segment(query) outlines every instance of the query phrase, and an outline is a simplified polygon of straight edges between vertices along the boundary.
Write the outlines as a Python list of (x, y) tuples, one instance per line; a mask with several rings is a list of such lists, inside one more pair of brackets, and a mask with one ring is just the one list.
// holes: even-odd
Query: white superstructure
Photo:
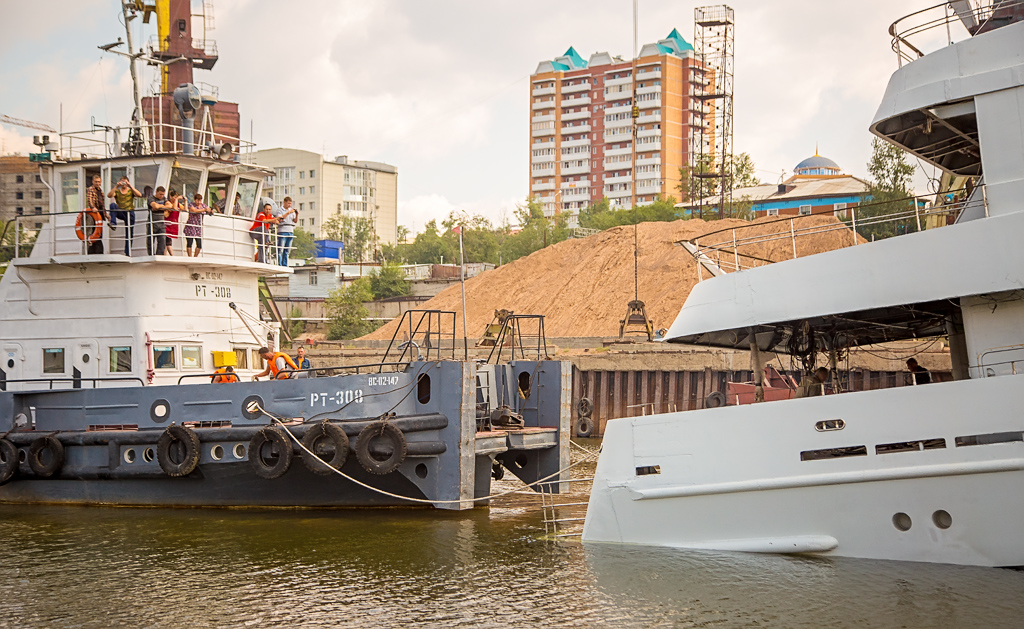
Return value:
[[(1024, 353), (1024, 133), (1024, 10), (1020, 2), (1001, 2), (976, 10), (957, 2), (947, 19), (923, 13), (913, 19), (939, 33), (958, 25), (969, 30), (964, 39), (922, 57), (905, 33), (920, 34), (926, 28), (894, 24), (894, 48), (905, 63), (893, 76), (871, 128), (874, 133), (945, 170), (944, 182), (968, 182), (922, 213), (914, 202), (900, 218), (916, 233), (799, 258), (794, 235), (793, 260), (764, 265), (742, 250), (754, 242), (733, 235), (732, 249), (688, 243), (698, 262), (713, 275), (696, 286), (665, 338), (670, 341), (750, 349), (755, 374), (766, 351), (832, 358), (849, 348), (889, 340), (945, 336), (951, 351), (955, 381), (610, 421), (608, 425), (583, 533), (584, 541), (760, 552), (792, 552), (997, 566), (1024, 566), (1024, 534), (1017, 525), (1024, 514), (1024, 423), (1018, 410)], [(936, 216), (956, 215), (955, 225), (924, 229)], [(840, 388), (833, 371), (832, 392)]]

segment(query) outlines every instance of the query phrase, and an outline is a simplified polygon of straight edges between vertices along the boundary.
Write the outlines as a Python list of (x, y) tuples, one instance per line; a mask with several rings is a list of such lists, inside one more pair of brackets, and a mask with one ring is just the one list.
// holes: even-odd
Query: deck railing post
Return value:
[(740, 265), (738, 257), (738, 252), (736, 236), (736, 231), (734, 228), (732, 231), (734, 254), (734, 260), (735, 270), (738, 271), (740, 270)]
[(920, 216), (919, 205), (916, 198), (914, 198), (913, 201), (915, 213), (915, 217), (917, 226), (917, 230), (918, 232), (922, 231)]
[(797, 247), (795, 239), (795, 234), (794, 219), (791, 218), (790, 222), (791, 236), (793, 252), (793, 259), (797, 259)]
[(857, 236), (856, 212), (857, 206), (854, 206), (851, 211), (852, 223), (852, 231), (853, 245), (858, 245)]

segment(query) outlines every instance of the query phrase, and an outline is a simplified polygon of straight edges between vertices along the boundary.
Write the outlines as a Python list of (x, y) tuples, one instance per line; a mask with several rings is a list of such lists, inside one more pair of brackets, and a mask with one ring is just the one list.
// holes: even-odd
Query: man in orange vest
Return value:
[(260, 356), (268, 363), (266, 369), (262, 372), (253, 376), (253, 381), (261, 377), (271, 375), (272, 379), (287, 379), (291, 377), (291, 372), (297, 370), (298, 368), (292, 358), (288, 355), (282, 352), (273, 352), (265, 346), (259, 349)]
[(215, 371), (215, 375), (211, 377), (211, 383), (220, 383), (239, 382), (238, 376), (234, 372), (233, 367), (229, 366), (225, 366)]

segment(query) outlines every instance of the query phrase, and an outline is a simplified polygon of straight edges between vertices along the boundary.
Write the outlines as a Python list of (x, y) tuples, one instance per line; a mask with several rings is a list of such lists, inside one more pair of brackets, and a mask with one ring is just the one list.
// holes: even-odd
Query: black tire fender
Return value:
[[(56, 437), (50, 435), (33, 440), (28, 449), (28, 463), (34, 473), (41, 478), (48, 478), (59, 472), (65, 461), (65, 453), (63, 445)], [(44, 461), (43, 456), (49, 452), (49, 461)]]
[(199, 436), (190, 428), (179, 425), (169, 425), (160, 436), (157, 446), (157, 458), (162, 471), (170, 477), (183, 477), (192, 473), (198, 465), (201, 453)]
[[(292, 448), (287, 435), (280, 428), (268, 426), (254, 434), (249, 443), (249, 462), (258, 477), (268, 480), (277, 479), (285, 474), (290, 467), (293, 456)], [(270, 445), (270, 457), (265, 458), (263, 454), (264, 447)]]
[(6, 439), (0, 439), (0, 485), (7, 483), (13, 478), (18, 469), (19, 463), (18, 459), (19, 455), (18, 449), (13, 443)]
[[(379, 421), (370, 424), (361, 430), (358, 436), (354, 450), (358, 461), (368, 472), (378, 475), (383, 475), (393, 472), (404, 462), (407, 452), (407, 443), (404, 435), (399, 428), (386, 421)], [(390, 448), (390, 455), (382, 459), (378, 459), (371, 451), (371, 444), (383, 440)]]
[(581, 397), (577, 403), (577, 413), (579, 417), (590, 417), (593, 412), (593, 403), (588, 397)]
[(317, 458), (304, 454), (301, 459), (305, 465), (311, 472), (322, 475), (328, 475), (332, 473), (331, 469), (340, 470), (346, 461), (348, 456), (350, 443), (347, 435), (339, 425), (328, 422), (322, 422), (310, 428), (303, 437), (302, 442), (304, 447), (315, 454)]
[(577, 437), (587, 438), (592, 436), (595, 428), (595, 425), (593, 419), (589, 417), (581, 417), (577, 420), (575, 433)]
[(726, 399), (725, 394), (720, 391), (715, 391), (708, 395), (705, 401), (705, 408), (718, 408), (726, 405)]

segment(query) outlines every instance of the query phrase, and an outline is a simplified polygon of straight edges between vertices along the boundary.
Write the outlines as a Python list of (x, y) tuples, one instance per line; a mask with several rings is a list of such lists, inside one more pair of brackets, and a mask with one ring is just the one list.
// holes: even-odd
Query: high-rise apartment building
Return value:
[[(39, 176), (40, 170), (38, 163), (32, 163), (27, 156), (17, 155), (0, 156), (0, 222), (5, 222), (20, 216), (31, 217), (22, 220), (21, 227), (28, 229), (38, 229), (48, 220), (49, 206), (49, 190)], [(13, 232), (13, 224), (9, 229)]]
[[(708, 125), (707, 106), (690, 96), (693, 82), (708, 80), (694, 54), (693, 47), (674, 29), (665, 39), (642, 46), (635, 63), (636, 77), (633, 73), (634, 62), (599, 51), (585, 61), (571, 46), (565, 55), (540, 63), (531, 78), (530, 196), (540, 201), (546, 216), (567, 212), (572, 227), (580, 210), (607, 197), (613, 207), (629, 207), (633, 199), (633, 169), (636, 168), (636, 204), (652, 203), (657, 197), (679, 196), (680, 170), (687, 162), (689, 140), (700, 125)], [(632, 114), (634, 103), (638, 110), (635, 164), (633, 159)]]
[(397, 240), (397, 167), (379, 162), (352, 160), (345, 155), (327, 161), (322, 154), (296, 149), (275, 148), (254, 152), (256, 164), (274, 169), (276, 175), (266, 181), (265, 190), (272, 193), (273, 200), (279, 205), (287, 195), (299, 209), (299, 226), (321, 239), (323, 223), (336, 213), (356, 217), (369, 217), (373, 219), (380, 244), (395, 244)]

